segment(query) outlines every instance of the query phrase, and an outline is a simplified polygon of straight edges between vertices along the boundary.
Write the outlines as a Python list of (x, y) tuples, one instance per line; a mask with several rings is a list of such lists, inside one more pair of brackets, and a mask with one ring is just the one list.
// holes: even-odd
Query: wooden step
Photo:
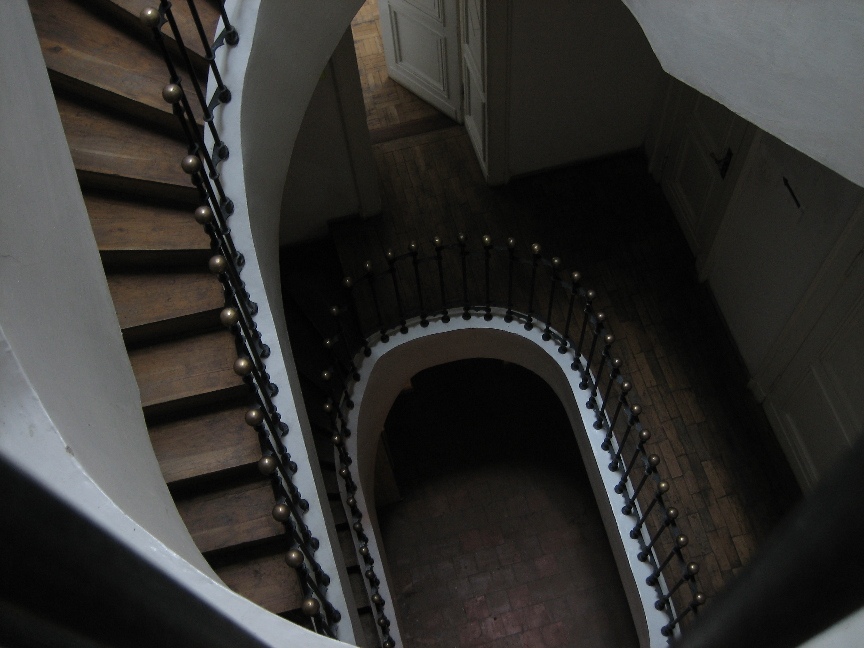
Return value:
[[(128, 115), (148, 120), (179, 133), (180, 126), (169, 105), (162, 99), (161, 91), (170, 78), (164, 59), (153, 46), (152, 39), (142, 40), (113, 22), (72, 0), (30, 0), (30, 6), (46, 63), (53, 85), (119, 110)], [(181, 82), (190, 94), (194, 91), (189, 76), (181, 71)], [(202, 111), (197, 109), (196, 116), (200, 122)], [(191, 102), (194, 111), (199, 102)]]
[(154, 203), (148, 203), (108, 195), (85, 192), (84, 197), (94, 234), (106, 269), (141, 267), (162, 267), (195, 266), (205, 269), (207, 260), (212, 255), (209, 237), (201, 226), (193, 218), (193, 206), (185, 209)]
[(109, 274), (107, 278), (120, 325), (127, 345), (135, 345), (147, 340), (153, 340), (190, 332), (217, 328), (219, 324), (218, 314), (224, 306), (223, 288), (218, 279), (208, 272), (198, 273), (159, 273)]
[(179, 164), (187, 152), (185, 143), (120, 117), (112, 113), (78, 101), (58, 93), (57, 103), (67, 140), (79, 178), (85, 186), (93, 186), (144, 195), (164, 199), (180, 199), (192, 204), (197, 201), (198, 193)]
[(172, 404), (177, 407), (209, 400), (218, 400), (238, 391), (242, 393), (249, 389), (233, 371), (233, 365), (237, 357), (233, 335), (227, 331), (220, 330), (200, 335), (171, 341), (131, 351), (129, 357), (138, 385), (145, 414), (161, 413), (169, 410), (157, 406)]
[(286, 550), (252, 557), (241, 562), (216, 569), (217, 574), (229, 588), (271, 612), (281, 614), (300, 608), (304, 597), (296, 571), (285, 563), (284, 558)]
[(176, 501), (177, 507), (199, 550), (203, 553), (274, 538), (284, 534), (284, 526), (272, 518), (272, 511), (275, 501), (272, 488), (268, 479), (262, 478), (255, 481), (233, 486), (216, 491)]
[(164, 477), (168, 484), (212, 474), (257, 462), (262, 454), (257, 432), (245, 424), (244, 416), (249, 406), (244, 404), (149, 426), (150, 438)]
[[(146, 35), (150, 37), (150, 30), (144, 28), (140, 21), (140, 13), (145, 8), (158, 6), (158, 0), (83, 0), (89, 5), (115, 18)], [(203, 67), (204, 48), (200, 41), (193, 19), (185, 2), (173, 2), (172, 6), (175, 17), (186, 47), (194, 54), (196, 67)], [(202, 23), (211, 43), (215, 37), (215, 31), (220, 16), (217, 6), (209, 0), (197, 0), (195, 4), (198, 8)], [(170, 27), (166, 24), (161, 30), (169, 41), (173, 41), (173, 37)]]

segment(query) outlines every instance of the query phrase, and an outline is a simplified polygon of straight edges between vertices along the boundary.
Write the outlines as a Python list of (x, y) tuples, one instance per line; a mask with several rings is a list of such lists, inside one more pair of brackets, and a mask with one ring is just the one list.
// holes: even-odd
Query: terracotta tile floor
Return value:
[(403, 499), (381, 512), (381, 529), (389, 561), (405, 646), (516, 647), (625, 647), (639, 644), (597, 507), (563, 406), (552, 391), (539, 377), (520, 367), (489, 360), (468, 360), (427, 370), (413, 379), (414, 389), (399, 397), (389, 415), (385, 432)]

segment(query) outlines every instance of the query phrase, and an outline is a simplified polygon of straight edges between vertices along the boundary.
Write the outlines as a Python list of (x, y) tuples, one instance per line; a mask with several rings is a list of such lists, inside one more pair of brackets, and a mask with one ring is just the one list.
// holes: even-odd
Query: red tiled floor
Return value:
[[(441, 367), (419, 374), (412, 393), (397, 400), (387, 425), (388, 444), (396, 460), (403, 500), (381, 511), (382, 535), (394, 582), (395, 607), (406, 648), (418, 646), (540, 646), (547, 648), (558, 646), (636, 646), (638, 642), (602, 522), (563, 407), (552, 392), (539, 378), (519, 367), (503, 368), (494, 361), (474, 360)], [(471, 393), (471, 406), (457, 408), (461, 422), (451, 420), (457, 394)], [(458, 502), (462, 511), (450, 510), (450, 502)], [(495, 417), (484, 416), (491, 407), (497, 410)], [(488, 428), (477, 422), (489, 418)]]

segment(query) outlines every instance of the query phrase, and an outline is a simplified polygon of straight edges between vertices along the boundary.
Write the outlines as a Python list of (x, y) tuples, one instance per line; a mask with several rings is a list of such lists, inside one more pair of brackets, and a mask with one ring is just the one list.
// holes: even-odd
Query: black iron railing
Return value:
[[(271, 515), (284, 525), (290, 547), (284, 560), (296, 570), (304, 595), (302, 610), (311, 620), (316, 632), (333, 637), (333, 626), (342, 616), (327, 599), (326, 592), (330, 579), (314, 556), (320, 544), (303, 520), (309, 505), (293, 483), (293, 476), (298, 470), (283, 441), (290, 429), (281, 419), (274, 400), (279, 388), (271, 380), (264, 363), (271, 351), (263, 341), (254, 318), (258, 311), (240, 276), (245, 260), (234, 244), (227, 221), (235, 208), (220, 182), (219, 164), (229, 157), (229, 147), (222, 140), (214, 122), (214, 109), (232, 99), (215, 62), (214, 52), (223, 45), (235, 45), (240, 41), (236, 29), (232, 26), (222, 3), (220, 9), (223, 29), (211, 44), (194, 0), (186, 2), (196, 33), (191, 36), (200, 40), (204, 53), (204, 69), (196, 65), (185, 43), (171, 2), (163, 0), (158, 6), (144, 9), (140, 16), (144, 25), (151, 30), (168, 70), (169, 82), (163, 89), (163, 97), (172, 107), (188, 143), (188, 155), (179, 163), (199, 192), (200, 204), (194, 211), (195, 220), (203, 225), (210, 238), (213, 255), (209, 261), (209, 270), (217, 275), (223, 286), (226, 304), (220, 315), (221, 323), (235, 335), (239, 355), (232, 369), (250, 388), (257, 403), (246, 412), (245, 421), (258, 432), (262, 448), (259, 470), (270, 478), (277, 498)], [(199, 79), (208, 70), (217, 85), (208, 99), (205, 84)], [(212, 151), (205, 144), (205, 127), (213, 139)], [(184, 88), (181, 69), (192, 86), (191, 93)], [(167, 23), (171, 37), (162, 32)]]
[(357, 486), (352, 475), (352, 461), (344, 442), (351, 432), (346, 423), (353, 385), (358, 379), (362, 355), (370, 356), (372, 343), (386, 344), (395, 335), (407, 333), (412, 320), (424, 328), (434, 321), (449, 323), (452, 317), (493, 319), (496, 315), (527, 330), (542, 329), (542, 338), (571, 358), (570, 368), (579, 375), (579, 388), (587, 394), (585, 405), (595, 413), (594, 429), (606, 432), (599, 446), (610, 454), (607, 469), (621, 476), (614, 490), (622, 498), (622, 513), (635, 519), (630, 534), (637, 559), (654, 567), (646, 582), (656, 589), (656, 608), (669, 616), (661, 632), (668, 637), (690, 612), (696, 614), (706, 598), (697, 588), (698, 564), (687, 560), (683, 552), (689, 541), (678, 526), (679, 511), (668, 503), (669, 482), (660, 477), (660, 457), (646, 449), (652, 433), (640, 423), (642, 407), (634, 401), (632, 383), (622, 375), (622, 361), (614, 355), (614, 340), (603, 312), (595, 310), (596, 293), (582, 286), (579, 272), (563, 273), (560, 258), (544, 258), (539, 244), (531, 245), (530, 254), (520, 254), (513, 239), (496, 246), (489, 236), (482, 236), (480, 249), (470, 249), (465, 235), (459, 234), (454, 244), (445, 244), (439, 236), (432, 240), (433, 254), (421, 256), (419, 246), (413, 241), (404, 255), (388, 251), (382, 268), (366, 262), (358, 278), (345, 277), (341, 302), (331, 308), (332, 324), (323, 334), (331, 365), (325, 368), (320, 383), (324, 412), (330, 417), (332, 441), (337, 451), (358, 551), (365, 563), (373, 600), (377, 602), (379, 625), (387, 626), (362, 517), (355, 498)]

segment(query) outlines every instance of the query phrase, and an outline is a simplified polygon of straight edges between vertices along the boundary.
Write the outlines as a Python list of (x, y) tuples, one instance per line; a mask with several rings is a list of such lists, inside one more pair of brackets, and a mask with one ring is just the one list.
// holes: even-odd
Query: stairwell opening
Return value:
[[(639, 643), (614, 558), (568, 416), (558, 396), (540, 376), (518, 365), (495, 359), (476, 358), (447, 363), (419, 371), (396, 399), (386, 419), (377, 461), (375, 492), (381, 534), (390, 572), (393, 601), (405, 646), (439, 645), (472, 646), (506, 640), (506, 645), (585, 646), (635, 646)], [(396, 489), (388, 480), (388, 465), (392, 466)]]

